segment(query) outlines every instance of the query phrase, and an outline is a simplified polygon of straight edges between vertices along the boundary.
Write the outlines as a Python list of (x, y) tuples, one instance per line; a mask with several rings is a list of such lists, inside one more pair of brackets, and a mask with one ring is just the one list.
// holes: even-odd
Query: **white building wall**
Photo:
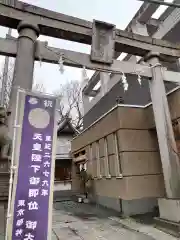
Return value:
[(69, 154), (71, 150), (71, 143), (72, 137), (68, 136), (62, 136), (57, 138), (56, 152), (56, 156), (57, 160), (59, 158), (69, 158), (70, 156)]

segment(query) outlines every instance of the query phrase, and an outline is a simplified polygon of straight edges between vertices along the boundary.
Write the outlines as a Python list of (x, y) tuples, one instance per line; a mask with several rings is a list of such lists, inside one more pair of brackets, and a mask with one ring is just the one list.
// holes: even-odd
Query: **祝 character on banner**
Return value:
[(44, 105), (47, 109), (49, 107), (52, 108), (53, 106), (53, 104), (51, 100), (44, 100)]

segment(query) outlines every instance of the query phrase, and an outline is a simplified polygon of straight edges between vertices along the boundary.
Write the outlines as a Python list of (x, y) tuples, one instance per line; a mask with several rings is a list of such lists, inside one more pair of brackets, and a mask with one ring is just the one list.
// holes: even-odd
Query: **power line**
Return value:
[(156, 4), (168, 6), (169, 7), (180, 8), (180, 4), (174, 3), (165, 2), (157, 0), (137, 0), (139, 1), (143, 1), (144, 2)]

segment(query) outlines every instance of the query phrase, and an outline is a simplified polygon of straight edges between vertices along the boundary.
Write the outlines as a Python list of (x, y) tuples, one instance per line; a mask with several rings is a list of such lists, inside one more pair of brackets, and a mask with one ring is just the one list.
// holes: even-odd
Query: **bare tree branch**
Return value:
[(80, 83), (77, 81), (69, 81), (62, 85), (61, 85), (59, 90), (54, 93), (59, 99), (59, 111), (60, 115), (62, 118), (67, 117), (71, 118), (71, 121), (74, 127), (78, 128), (76, 129), (81, 129), (83, 121), (82, 120), (83, 116), (82, 115), (82, 105), (81, 90)]
[[(57, 96), (58, 100), (58, 110), (60, 117), (60, 119), (67, 117), (71, 119), (71, 122), (75, 128), (80, 129), (82, 128), (83, 120), (82, 122), (83, 117), (82, 112), (82, 102), (81, 91), (81, 87), (79, 82), (74, 80), (75, 81), (69, 81), (64, 84), (61, 84), (59, 89), (54, 92), (54, 95)], [(43, 84), (36, 84), (33, 88), (34, 91), (42, 92), (46, 92), (45, 88), (44, 88)]]

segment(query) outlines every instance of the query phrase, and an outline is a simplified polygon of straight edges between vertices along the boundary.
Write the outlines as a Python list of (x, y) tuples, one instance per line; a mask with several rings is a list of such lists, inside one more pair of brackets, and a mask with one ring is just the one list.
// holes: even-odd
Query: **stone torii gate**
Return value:
[[(144, 77), (149, 83), (157, 132), (165, 185), (167, 202), (170, 208), (173, 200), (180, 199), (180, 160), (175, 152), (177, 151), (165, 89), (164, 85), (164, 81), (168, 81), (180, 83), (180, 73), (165, 70), (160, 63), (161, 58), (165, 58), (169, 60), (180, 58), (180, 46), (161, 40), (154, 39), (127, 32), (117, 29), (114, 25), (94, 20), (93, 23), (91, 22), (54, 12), (18, 1), (12, 0), (0, 0), (0, 25), (9, 28), (17, 29), (19, 33), (18, 39), (11, 38), (5, 39), (0, 38), (0, 55), (16, 57), (15, 70), (13, 80), (13, 85), (10, 104), (10, 108), (12, 111), (12, 120), (14, 115), (13, 110), (15, 107), (16, 86), (29, 90), (32, 88), (34, 61), (40, 59), (45, 62), (57, 64), (60, 56), (62, 56), (65, 65), (70, 66), (91, 69), (105, 72), (104, 77), (107, 78), (107, 72), (111, 72), (119, 74), (124, 73), (134, 75), (138, 74)], [(91, 55), (67, 50), (48, 47), (46, 43), (37, 41), (39, 34), (87, 44), (91, 45)], [(135, 64), (130, 62), (120, 61), (113, 59), (115, 51), (120, 52), (126, 52), (130, 54), (144, 57), (148, 65)]]

